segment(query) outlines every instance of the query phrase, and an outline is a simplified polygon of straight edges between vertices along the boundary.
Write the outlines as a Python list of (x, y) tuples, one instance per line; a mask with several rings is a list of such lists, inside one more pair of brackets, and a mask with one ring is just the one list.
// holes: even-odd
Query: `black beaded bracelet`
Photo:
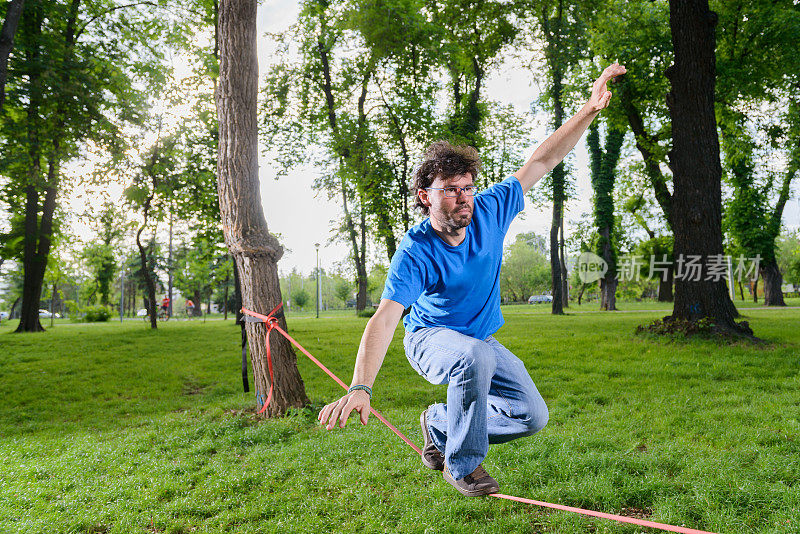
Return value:
[(351, 386), (348, 390), (348, 393), (350, 393), (357, 390), (361, 390), (366, 391), (369, 396), (371, 401), (372, 397), (372, 391), (370, 387), (365, 385), (359, 384)]

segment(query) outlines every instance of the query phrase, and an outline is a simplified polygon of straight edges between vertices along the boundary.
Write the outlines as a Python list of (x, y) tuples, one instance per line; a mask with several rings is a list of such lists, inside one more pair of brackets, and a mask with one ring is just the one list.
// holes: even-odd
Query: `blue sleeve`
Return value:
[(395, 301), (408, 308), (419, 298), (422, 293), (424, 285), (424, 274), (421, 265), (405, 249), (400, 249), (394, 254), (388, 271), (384, 289), (381, 298)]
[(505, 179), (501, 182), (493, 185), (477, 196), (475, 201), (484, 205), (486, 209), (495, 214), (497, 223), (503, 234), (507, 232), (510, 225), (513, 220), (524, 208), (524, 196), (521, 185), (516, 177), (512, 175)]

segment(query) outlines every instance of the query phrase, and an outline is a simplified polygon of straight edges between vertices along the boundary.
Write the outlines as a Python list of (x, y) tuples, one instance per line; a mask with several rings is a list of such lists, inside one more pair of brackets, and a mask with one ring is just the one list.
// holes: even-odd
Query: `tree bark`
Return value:
[(140, 263), (147, 291), (147, 296), (145, 306), (148, 311), (151, 329), (157, 329), (157, 316), (155, 290), (155, 283), (151, 275), (151, 270), (148, 262), (147, 251), (141, 241), (141, 236), (146, 228), (150, 204), (155, 193), (155, 187), (146, 200), (143, 211), (144, 215), (143, 223), (137, 232), (136, 237), (136, 241), (140, 257)]
[[(257, 4), (255, 0), (222, 0), (219, 13), (220, 76), (216, 96), (219, 124), (218, 189), (225, 240), (231, 254), (235, 259), (241, 283), (243, 306), (257, 312), (266, 313), (282, 301), (278, 276), (277, 262), (283, 252), (276, 238), (269, 233), (260, 200), (258, 173), (258, 132), (257, 111), (258, 67), (256, 45), (256, 22)], [(301, 407), (309, 402), (297, 367), (295, 354), (288, 340), (275, 332), (270, 337), (274, 373), (273, 400), (265, 412), (266, 417), (281, 415), (290, 407)], [(246, 328), (251, 354), (258, 410), (262, 407), (270, 386), (266, 357), (266, 325), (262, 323), (247, 323)], [(278, 320), (280, 327), (286, 328), (286, 319), (282, 315)]]
[(754, 303), (758, 303), (758, 293), (757, 295), (758, 283), (759, 277), (757, 276), (752, 282), (751, 284), (753, 300)]
[(674, 297), (673, 295), (674, 269), (671, 265), (667, 272), (667, 277), (665, 281), (663, 277), (659, 277), (658, 294), (657, 302), (673, 302)]
[(723, 254), (721, 222), (721, 170), (717, 129), (714, 108), (714, 93), (716, 72), (715, 59), (715, 36), (716, 14), (709, 10), (707, 0), (670, 0), (670, 22), (675, 61), (667, 71), (672, 88), (667, 98), (672, 123), (673, 145), (670, 156), (674, 184), (672, 221), (674, 226), (676, 261), (689, 261), (691, 256), (699, 256), (700, 276), (676, 276), (675, 298), (672, 319), (695, 321), (707, 318), (712, 321), (716, 330), (738, 334), (753, 335), (748, 325), (734, 323), (736, 311), (730, 299), (724, 280), (706, 280), (709, 257)]
[(777, 263), (773, 261), (761, 265), (759, 270), (764, 282), (764, 306), (786, 306), (782, 292), (782, 288), (783, 278)]
[(0, 31), (0, 115), (4, 110), (5, 88), (7, 77), (8, 58), (13, 48), (14, 42), (14, 38), (23, 9), (24, 0), (10, 0), (3, 25)]

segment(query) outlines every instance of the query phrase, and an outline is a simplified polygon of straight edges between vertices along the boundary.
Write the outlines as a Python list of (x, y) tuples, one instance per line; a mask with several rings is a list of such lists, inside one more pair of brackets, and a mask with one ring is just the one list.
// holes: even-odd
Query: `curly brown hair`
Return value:
[(414, 172), (411, 190), (415, 197), (415, 206), (425, 215), (429, 215), (429, 209), (420, 200), (418, 192), (429, 187), (437, 177), (447, 178), (469, 172), (475, 181), (481, 168), (481, 161), (477, 150), (473, 147), (465, 145), (454, 145), (446, 141), (436, 141), (427, 148), (423, 156), (423, 160)]

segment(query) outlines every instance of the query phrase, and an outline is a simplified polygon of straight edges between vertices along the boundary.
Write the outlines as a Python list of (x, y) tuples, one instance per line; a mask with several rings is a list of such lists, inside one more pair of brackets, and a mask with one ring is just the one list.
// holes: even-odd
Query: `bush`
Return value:
[(63, 304), (67, 316), (73, 321), (77, 321), (79, 317), (79, 314), (81, 311), (77, 304), (74, 300), (65, 300)]
[(84, 318), (84, 322), (105, 322), (109, 320), (111, 316), (111, 311), (108, 307), (100, 305), (96, 305), (94, 306), (87, 306), (83, 308)]
[(360, 317), (365, 318), (369, 318), (373, 316), (377, 310), (368, 308), (357, 312), (357, 316)]

